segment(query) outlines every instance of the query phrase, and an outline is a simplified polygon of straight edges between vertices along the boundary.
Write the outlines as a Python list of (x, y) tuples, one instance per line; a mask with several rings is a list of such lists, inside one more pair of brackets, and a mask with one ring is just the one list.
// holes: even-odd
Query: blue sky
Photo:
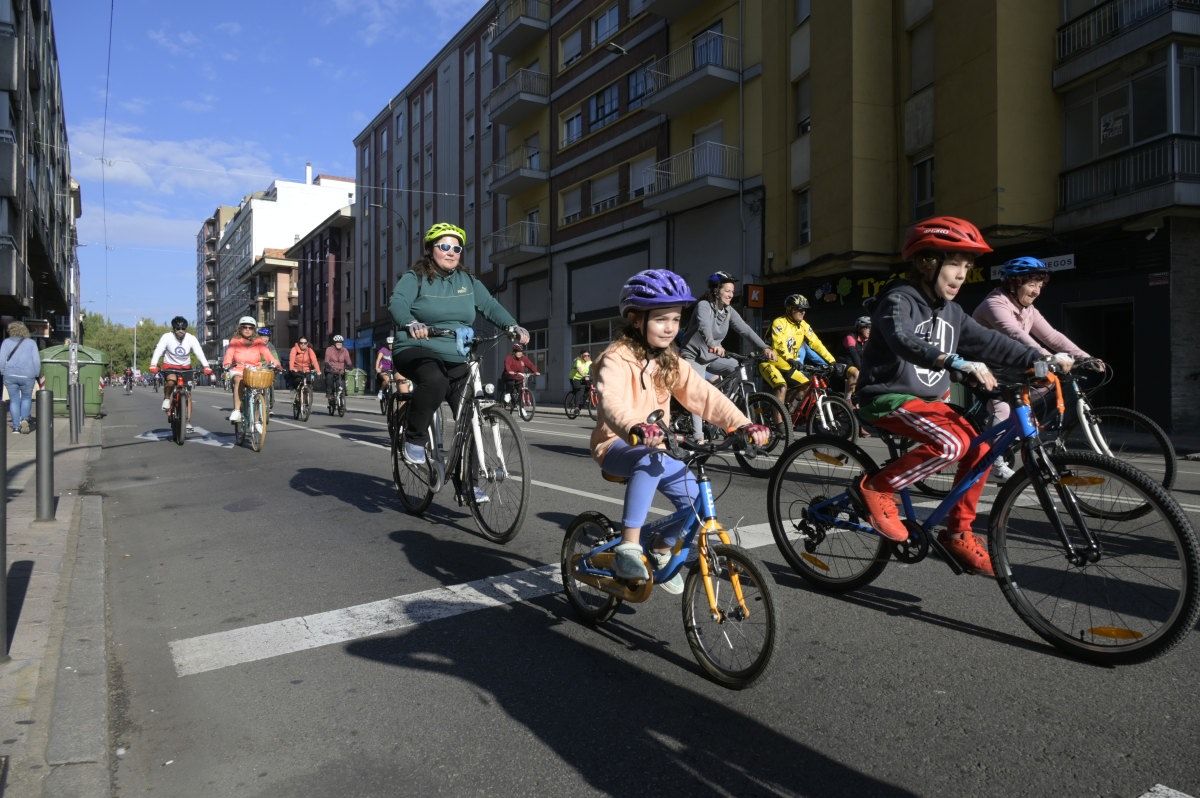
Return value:
[[(115, 0), (106, 136), (104, 122), (109, 3), (98, 0), (54, 0), (53, 8), (73, 176), (82, 185), (83, 211), (79, 227), (82, 292), (86, 311), (104, 313), (120, 324), (145, 315), (161, 321), (180, 313), (195, 322), (195, 236), (203, 220), (220, 204), (235, 204), (247, 193), (267, 187), (273, 178), (303, 180), (305, 162), (312, 161), (314, 172), (354, 177), (353, 137), (484, 4), (484, 0), (209, 0), (203, 3), (150, 0)], [(107, 161), (102, 188), (102, 140)]]

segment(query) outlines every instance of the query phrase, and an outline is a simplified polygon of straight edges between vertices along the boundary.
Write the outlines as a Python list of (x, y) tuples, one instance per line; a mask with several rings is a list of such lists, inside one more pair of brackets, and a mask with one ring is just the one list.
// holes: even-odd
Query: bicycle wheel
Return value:
[[(619, 598), (576, 579), (575, 570), (581, 558), (593, 549), (619, 536), (619, 532), (605, 516), (596, 512), (584, 512), (575, 518), (568, 527), (564, 537), (560, 561), (563, 586), (569, 601), (585, 623), (592, 625), (609, 620), (622, 602)], [(603, 555), (606, 567), (611, 561), (611, 553)]]
[(433, 465), (428, 461), (424, 464), (411, 464), (401, 456), (405, 416), (405, 407), (397, 410), (398, 417), (395, 431), (391, 436), (391, 452), (393, 479), (397, 489), (400, 502), (407, 512), (416, 515), (423, 513), (431, 503), (434, 493), (432, 489), (435, 479)]
[(694, 566), (685, 581), (682, 610), (684, 626), (689, 645), (697, 661), (710, 677), (724, 686), (735, 689), (748, 687), (764, 675), (770, 664), (779, 634), (777, 610), (770, 592), (770, 580), (764, 577), (762, 568), (746, 550), (731, 545), (713, 544), (708, 551), (710, 577), (717, 608), (717, 618), (713, 615), (699, 566)]
[(1147, 416), (1135, 410), (1117, 407), (1092, 408), (1088, 418), (1080, 419), (1063, 435), (1066, 448), (1081, 451), (1095, 451), (1084, 429), (1084, 424), (1089, 424), (1093, 436), (1098, 440), (1102, 439), (1108, 450), (1099, 453), (1107, 454), (1144, 472), (1165, 488), (1170, 489), (1174, 484), (1177, 468), (1177, 455), (1172, 443), (1160, 426)]
[(299, 393), (293, 398), (292, 409), (293, 417), (296, 421), (300, 419), (302, 401)]
[(531, 390), (525, 388), (520, 391), (519, 398), (519, 413), (522, 420), (528, 422), (534, 417), (536, 410), (536, 404)]
[(587, 393), (587, 399), (583, 404), (591, 420), (595, 420), (597, 409), (597, 396), (594, 389), (593, 389)]
[(820, 433), (829, 434), (839, 437), (851, 442), (856, 441), (859, 429), (859, 424), (854, 410), (848, 401), (841, 397), (830, 394), (821, 399), (821, 403), (824, 407), (824, 414), (818, 408), (814, 408), (807, 422), (807, 431), (809, 435)]
[(748, 415), (752, 423), (761, 424), (770, 428), (770, 437), (767, 445), (760, 448), (758, 456), (754, 458), (747, 457), (744, 453), (736, 452), (735, 457), (744, 470), (751, 475), (762, 477), (769, 476), (780, 457), (793, 440), (793, 433), (784, 408), (774, 395), (758, 392), (750, 395), (747, 401)]
[(855, 445), (830, 435), (814, 435), (797, 440), (783, 455), (768, 485), (768, 516), (773, 537), (782, 555), (795, 572), (816, 587), (829, 592), (845, 592), (870, 583), (885, 569), (890, 553), (888, 543), (871, 528), (846, 491), (864, 474), (878, 470), (869, 456)]
[(312, 391), (310, 387), (305, 386), (302, 391), (302, 396), (300, 410), (300, 420), (306, 422), (309, 420), (311, 414), (312, 400)]
[[(992, 509), (989, 527), (989, 549), (1001, 589), (1016, 613), (1035, 633), (1059, 649), (1083, 659), (1108, 664), (1143, 662), (1164, 654), (1180, 642), (1196, 624), (1200, 611), (1197, 563), (1200, 555), (1195, 534), (1181, 508), (1161, 486), (1136, 468), (1093, 452), (1049, 452), (1050, 461), (1059, 475), (1058, 485), (1049, 485), (1052, 508), (1043, 508), (1028, 474), (1040, 471), (1030, 467), (1005, 483)], [(1097, 561), (1074, 565), (1068, 561), (1050, 513), (1057, 514), (1074, 546), (1087, 546), (1080, 524), (1071, 517), (1059, 492), (1067, 492), (1091, 506), (1146, 505), (1147, 511), (1134, 521), (1078, 514), (1102, 549)]]
[(340, 417), (344, 417), (346, 412), (346, 399), (344, 394), (339, 393), (337, 400), (337, 415)]
[(261, 451), (266, 439), (269, 410), (267, 406), (267, 398), (262, 394), (257, 392), (251, 395), (251, 399), (248, 434), (252, 450), (256, 452)]
[[(477, 526), (484, 537), (498, 543), (507, 543), (520, 531), (529, 503), (531, 484), (530, 459), (526, 443), (519, 428), (508, 414), (499, 408), (489, 407), (481, 410), (479, 420), (485, 462), (480, 463), (472, 431), (467, 437), (466, 446), (467, 483), (463, 488)], [(479, 488), (487, 498), (486, 502), (476, 501), (474, 490)]]
[(580, 409), (576, 392), (572, 391), (567, 393), (563, 401), (563, 405), (565, 414), (568, 419), (572, 420), (578, 417)]
[(172, 434), (172, 438), (176, 444), (182, 446), (185, 440), (184, 411), (179, 393), (173, 392), (170, 405), (168, 416)]

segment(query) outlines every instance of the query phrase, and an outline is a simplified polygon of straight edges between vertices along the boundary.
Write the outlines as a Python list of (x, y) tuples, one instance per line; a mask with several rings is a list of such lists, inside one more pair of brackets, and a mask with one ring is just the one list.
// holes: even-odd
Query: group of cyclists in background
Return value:
[[(801, 293), (787, 296), (763, 339), (732, 306), (737, 280), (725, 271), (712, 272), (698, 298), (681, 276), (666, 268), (645, 269), (624, 281), (617, 300), (624, 327), (593, 363), (591, 351), (577, 351), (571, 364), (568, 400), (585, 396), (596, 404), (590, 451), (604, 477), (625, 482), (624, 508), (611, 552), (611, 574), (627, 585), (647, 582), (656, 568), (671, 561), (678, 538), (659, 532), (644, 546), (640, 536), (655, 492), (663, 494), (679, 512), (696, 505), (698, 485), (687, 460), (667, 451), (672, 399), (692, 418), (688, 445), (706, 446), (705, 424), (750, 446), (768, 446), (776, 419), (754, 418), (713, 385), (747, 360), (725, 349), (730, 331), (755, 351), (759, 374), (784, 407), (808, 390), (813, 368), (838, 366), (846, 398), (869, 430), (907, 441), (906, 447), (876, 471), (857, 476), (849, 492), (862, 518), (881, 538), (901, 546), (912, 533), (897, 505), (897, 493), (938, 472), (956, 467), (956, 483), (985, 461), (989, 447), (976, 441), (977, 429), (948, 400), (952, 381), (964, 381), (986, 392), (996, 389), (995, 366), (1030, 369), (1039, 364), (1067, 374), (1078, 359), (1102, 364), (1048, 323), (1033, 305), (1051, 278), (1046, 264), (1034, 257), (1016, 257), (1001, 266), (1001, 282), (971, 314), (955, 301), (977, 257), (993, 252), (977, 227), (966, 219), (940, 215), (912, 225), (901, 249), (907, 270), (882, 287), (842, 341), (840, 359), (821, 341), (808, 318), (811, 303)], [(478, 279), (460, 267), (467, 232), (457, 225), (440, 221), (425, 232), (423, 257), (396, 283), (389, 307), (396, 331), (374, 355), (381, 402), (392, 389), (403, 396), (404, 416), (393, 432), (397, 461), (419, 467), (437, 456), (430, 423), (443, 401), (455, 409), (470, 377), (471, 329), (480, 314), (508, 334), (513, 348), (504, 361), (500, 391), (509, 395), (523, 390), (526, 377), (541, 374), (524, 350), (531, 336)], [(936, 536), (939, 546), (967, 573), (996, 576), (988, 550), (972, 527), (989, 470), (984, 469), (952, 508)], [(246, 315), (224, 354), (221, 367), (231, 376), (234, 401), (230, 422), (241, 420), (240, 378), (246, 366), (283, 367), (268, 330)], [(339, 334), (319, 358), (307, 337), (301, 337), (290, 350), (286, 367), (297, 379), (325, 375), (328, 392), (343, 391), (352, 360)], [(208, 375), (211, 367), (181, 316), (154, 349), (151, 372), (162, 357), (165, 396), (194, 356)], [(993, 421), (1006, 420), (1013, 408), (995, 395), (988, 405)], [(659, 585), (670, 594), (684, 590), (679, 571)], [(996, 475), (1003, 482), (1014, 474), (1004, 460), (997, 460)]]

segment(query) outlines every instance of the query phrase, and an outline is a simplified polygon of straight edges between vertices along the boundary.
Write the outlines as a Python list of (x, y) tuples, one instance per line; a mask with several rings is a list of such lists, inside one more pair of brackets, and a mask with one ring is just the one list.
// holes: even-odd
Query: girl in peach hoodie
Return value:
[[(591, 436), (591, 452), (605, 473), (628, 479), (623, 517), (622, 543), (615, 547), (614, 570), (621, 579), (644, 580), (650, 578), (642, 558), (640, 536), (655, 490), (661, 491), (678, 510), (691, 506), (699, 489), (687, 466), (664, 451), (662, 429), (645, 421), (654, 410), (662, 410), (669, 428), (669, 405), (672, 395), (682, 406), (731, 432), (743, 429), (757, 445), (766, 445), (770, 432), (765, 426), (752, 424), (727, 397), (681, 362), (673, 343), (678, 332), (683, 308), (696, 302), (683, 278), (665, 268), (641, 271), (626, 282), (620, 293), (620, 314), (629, 324), (597, 360), (592, 369), (599, 401), (597, 425)], [(673, 539), (658, 539), (653, 553), (660, 567), (669, 558)], [(682, 592), (683, 578), (679, 574), (661, 586), (670, 593)]]

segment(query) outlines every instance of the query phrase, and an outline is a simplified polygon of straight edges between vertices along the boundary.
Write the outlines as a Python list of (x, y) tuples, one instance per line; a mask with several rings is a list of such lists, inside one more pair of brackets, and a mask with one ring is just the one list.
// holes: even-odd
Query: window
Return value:
[(811, 89), (809, 76), (805, 75), (797, 83), (795, 87), (796, 107), (796, 136), (805, 135), (811, 131)]
[(612, 84), (591, 97), (589, 103), (591, 122), (590, 129), (595, 130), (608, 124), (616, 119), (618, 114), (618, 88), (616, 84)]
[(932, 19), (928, 19), (911, 31), (909, 39), (910, 74), (910, 94), (914, 94), (930, 85), (934, 82), (934, 31)]
[(564, 68), (568, 66), (578, 59), (581, 53), (582, 47), (582, 33), (581, 29), (577, 28), (561, 40), (561, 63)]
[(649, 66), (645, 65), (636, 69), (627, 76), (627, 108), (631, 111), (641, 106), (649, 87)]
[(540, 246), (540, 209), (535, 208), (527, 212), (525, 220), (526, 222), (525, 228), (524, 243), (530, 246)]
[(524, 144), (525, 148), (526, 166), (532, 170), (541, 170), (540, 143), (540, 134), (536, 133), (525, 140)]
[(475, 52), (474, 45), (469, 45), (464, 52), (464, 74), (466, 78), (474, 77), (475, 72)]
[(425, 116), (431, 116), (433, 108), (433, 89), (432, 85), (425, 88), (424, 93), (424, 112)]
[(433, 168), (433, 154), (431, 145), (426, 145), (425, 152), (425, 165), (424, 170), (426, 174), (431, 173)]
[(571, 360), (574, 361), (584, 350), (593, 353), (593, 359), (611, 342), (625, 325), (625, 321), (620, 318), (608, 318), (572, 325), (572, 335)]
[(798, 26), (808, 20), (811, 13), (811, 0), (795, 0), (796, 25)]
[(796, 248), (807, 246), (811, 240), (809, 191), (807, 189), (795, 192), (796, 220)]
[(395, 184), (398, 190), (402, 189), (404, 185), (404, 163), (400, 162), (397, 167), (395, 175), (396, 179)]
[[(527, 357), (531, 360), (535, 368), (544, 375), (546, 374), (548, 332), (546, 328), (528, 330), (531, 339), (525, 348)], [(544, 383), (545, 376), (534, 378), (539, 384)]]
[(379, 165), (382, 169), (385, 165), (388, 142), (390, 137), (385, 127), (380, 133), (379, 160)]
[(608, 39), (618, 30), (618, 5), (613, 4), (592, 19), (592, 46), (594, 47)]
[(911, 178), (912, 182), (913, 214), (913, 220), (923, 219), (934, 214), (934, 160), (932, 156), (913, 162)]
[(590, 183), (591, 205), (591, 213), (595, 214), (603, 212), (616, 206), (618, 199), (619, 184), (618, 172), (614, 171), (594, 179)]
[[(1158, 53), (1151, 53), (1151, 67), (1130, 79), (1116, 73), (1107, 78), (1089, 83), (1064, 96), (1063, 153), (1064, 168), (1069, 169), (1155, 138), (1171, 131), (1170, 120), (1171, 99), (1165, 66), (1157, 66), (1156, 62), (1165, 61), (1165, 47)], [(1190, 133), (1197, 128), (1196, 83), (1196, 65), (1200, 65), (1200, 51), (1181, 46), (1177, 81), (1179, 120), (1179, 132)]]
[(637, 198), (642, 196), (653, 189), (655, 156), (652, 152), (634, 160), (630, 165), (629, 185), (631, 198)]
[(419, 97), (415, 97), (412, 102), (412, 124), (414, 129), (416, 128), (419, 122), (421, 102)]
[(579, 186), (560, 193), (561, 222), (565, 225), (576, 221), (581, 218), (581, 190)]
[(561, 146), (566, 147), (572, 144), (580, 138), (582, 134), (582, 113), (580, 109), (576, 109), (562, 118), (562, 125)]
[(464, 116), (464, 136), (466, 145), (469, 146), (474, 143), (476, 135), (475, 115), (473, 111), (468, 111)]
[(473, 212), (476, 203), (475, 188), (473, 178), (467, 178), (464, 182), (464, 197), (466, 209), (468, 213)]
[(363, 145), (361, 156), (362, 165), (364, 170), (370, 167), (370, 145), (368, 143)]
[(722, 21), (719, 20), (704, 31), (693, 38), (693, 48), (694, 68), (699, 68), (706, 65), (724, 66), (724, 42)]
[(642, 12), (646, 7), (649, 1), (650, 0), (630, 0), (629, 7), (629, 15), (632, 17)]
[(404, 112), (403, 109), (396, 111), (395, 120), (395, 133), (396, 141), (398, 142), (402, 140), (404, 135)]

